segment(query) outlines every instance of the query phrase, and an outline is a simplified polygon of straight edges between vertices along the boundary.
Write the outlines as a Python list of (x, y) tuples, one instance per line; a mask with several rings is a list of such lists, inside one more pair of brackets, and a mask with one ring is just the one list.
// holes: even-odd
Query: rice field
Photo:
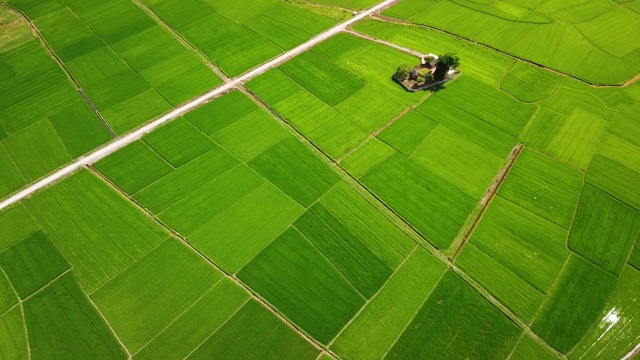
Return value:
[[(640, 212), (640, 109), (638, 17), (635, 1), (402, 0), (301, 51), (292, 49), (381, 1), (365, 0), (106, 0), (8, 0), (0, 3), (0, 201), (77, 159), (92, 159), (84, 166), (0, 210), (0, 358), (107, 359), (503, 359), (507, 360), (631, 358), (639, 342)], [(418, 54), (441, 54), (455, 52), (461, 61), (459, 76), (441, 86), (412, 94), (391, 79), (399, 65), (419, 65)], [(151, 131), (129, 138), (131, 131), (199, 98)], [(290, 57), (248, 79), (237, 77), (286, 52)], [(95, 150), (113, 140), (127, 144), (94, 161)]]

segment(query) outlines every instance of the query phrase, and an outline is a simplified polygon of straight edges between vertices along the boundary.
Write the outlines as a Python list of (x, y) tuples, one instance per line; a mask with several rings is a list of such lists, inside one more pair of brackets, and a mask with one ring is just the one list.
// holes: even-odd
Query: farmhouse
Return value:
[(417, 66), (411, 67), (407, 65), (400, 65), (392, 78), (401, 85), (408, 91), (415, 92), (427, 89), (433, 86), (441, 84), (455, 77), (459, 64), (459, 58), (454, 54), (446, 54), (441, 57), (433, 54), (429, 54), (421, 59), (421, 63)]

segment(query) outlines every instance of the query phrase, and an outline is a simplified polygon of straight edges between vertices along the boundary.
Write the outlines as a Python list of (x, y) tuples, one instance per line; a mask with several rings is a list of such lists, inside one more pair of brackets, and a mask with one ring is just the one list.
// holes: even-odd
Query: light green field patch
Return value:
[(567, 266), (541, 312), (532, 326), (533, 331), (561, 352), (566, 353), (576, 345), (587, 333), (605, 307), (608, 298), (615, 288), (616, 278), (578, 256), (572, 255)]
[(0, 274), (0, 314), (4, 314), (6, 312), (12, 307), (18, 303), (18, 297), (10, 281), (9, 281), (4, 272)]
[(525, 148), (519, 156), (515, 164), (510, 170), (506, 179), (500, 187), (498, 194), (502, 197), (548, 220), (569, 230), (572, 223), (583, 182), (583, 174), (546, 156)]
[(161, 357), (165, 359), (183, 359), (194, 349), (203, 342), (237, 311), (250, 298), (249, 294), (231, 280), (224, 278), (160, 333), (149, 343), (144, 346), (134, 357), (137, 360), (147, 359), (152, 360)]
[(202, 133), (193, 125), (182, 118), (180, 118), (145, 136), (143, 141), (176, 168), (185, 164), (215, 147), (215, 144), (207, 136)]
[(126, 353), (99, 314), (86, 297), (71, 274), (65, 274), (36, 295), (28, 299), (24, 304), (25, 320), (29, 338), (30, 354), (33, 358), (55, 358), (59, 359), (78, 358), (103, 358), (126, 359)]
[(142, 141), (137, 141), (128, 145), (117, 152), (97, 162), (94, 167), (99, 171), (123, 191), (132, 195), (154, 182), (160, 179), (173, 171), (174, 168)]
[(223, 129), (227, 126), (257, 110), (258, 106), (244, 94), (238, 91), (232, 91), (186, 114), (185, 118), (191, 122), (207, 134), (211, 135)]
[[(188, 239), (200, 250), (226, 271), (234, 273), (255, 256), (289, 226), (294, 219), (303, 212), (303, 208), (270, 183), (265, 183), (245, 197), (204, 225)], [(246, 211), (252, 209), (250, 213)]]
[(249, 165), (255, 170), (303, 206), (309, 206), (330, 189), (339, 181), (339, 176), (324, 162), (304, 144), (296, 139), (290, 137), (274, 145), (252, 160)]
[(106, 183), (87, 171), (80, 171), (74, 175), (31, 197), (23, 203), (74, 268), (74, 273), (85, 291), (90, 292), (127, 267), (168, 236), (167, 232)]
[(274, 241), (248, 264), (238, 275), (241, 280), (255, 290), (288, 318), (320, 342), (327, 344), (356, 313), (365, 301), (358, 293), (324, 256), (296, 230), (290, 228)]
[(630, 353), (637, 342), (637, 338), (640, 331), (640, 303), (637, 299), (638, 294), (637, 285), (640, 280), (640, 271), (626, 266), (613, 293), (602, 310), (599, 319), (570, 354), (569, 359), (606, 359), (610, 360), (619, 359)]
[(112, 139), (112, 135), (98, 118), (92, 108), (82, 99), (57, 112), (49, 117), (52, 123), (72, 158), (75, 158), (86, 153), (100, 145)]
[(421, 145), (417, 147), (411, 158), (424, 167), (451, 183), (471, 197), (478, 200), (483, 196), (504, 162), (504, 160), (470, 141), (443, 127), (439, 126), (429, 133)]
[(639, 174), (640, 172), (640, 152), (640, 146), (635, 145), (616, 136), (608, 133), (606, 133), (597, 153), (624, 166)]
[(104, 118), (116, 134), (122, 134), (135, 128), (153, 119), (159, 115), (171, 109), (171, 105), (154, 90), (149, 89), (115, 105), (101, 112)]
[(35, 180), (66, 163), (72, 159), (65, 148), (64, 144), (49, 120), (45, 119), (34, 124), (12, 135), (4, 140), (3, 144), (6, 150), (14, 160), (20, 172), (28, 182)]
[(396, 151), (376, 138), (372, 138), (351, 154), (341, 161), (341, 165), (350, 173), (357, 178), (361, 177), (378, 164), (392, 155), (396, 153)]
[(440, 279), (445, 269), (444, 265), (422, 249), (418, 248), (397, 271), (385, 286), (346, 328), (332, 345), (332, 349), (343, 359), (381, 359), (410, 321)]
[(12, 193), (27, 183), (26, 181), (16, 166), (16, 164), (7, 152), (2, 144), (0, 144), (0, 166), (3, 170), (0, 176), (0, 197), (4, 197)]
[(380, 133), (377, 138), (381, 140), (406, 156), (411, 156), (416, 148), (423, 142), (425, 138), (431, 131), (437, 127), (437, 123), (414, 111), (410, 111)]
[(640, 231), (640, 213), (627, 205), (619, 202), (605, 193), (590, 186), (586, 186), (582, 193), (578, 210), (572, 229), (569, 241), (569, 248), (594, 263), (617, 276), (621, 273)]
[(2, 350), (2, 357), (8, 359), (17, 359), (24, 360), (29, 359), (29, 353), (27, 336), (24, 330), (24, 321), (20, 306), (15, 308), (5, 313), (0, 318), (0, 347)]
[(245, 161), (249, 160), (279, 141), (288, 136), (284, 128), (264, 109), (260, 109), (235, 122), (216, 133), (211, 137), (236, 156)]
[(216, 177), (201, 187), (193, 191), (159, 214), (160, 219), (185, 236), (190, 235), (206, 223), (238, 202), (263, 184), (265, 180), (246, 166), (242, 164)]
[(640, 211), (640, 194), (637, 190), (637, 186), (640, 182), (640, 174), (616, 162), (602, 156), (596, 155), (587, 173), (586, 179), (586, 183), (595, 186)]
[(306, 52), (280, 66), (281, 70), (306, 89), (330, 106), (334, 106), (345, 100), (355, 93), (366, 84), (334, 64), (319, 56), (311, 52)]
[(509, 201), (497, 196), (492, 202), (472, 236), (470, 240), (477, 248), (500, 263), (506, 268), (524, 280), (542, 293), (548, 292), (561, 270), (569, 253), (565, 246), (567, 230), (540, 217)]
[(515, 360), (529, 360), (533, 359), (540, 360), (555, 360), (558, 358), (539, 343), (534, 340), (530, 337), (525, 335), (521, 340), (510, 359)]
[(394, 270), (408, 254), (415, 244), (412, 240), (350, 186), (341, 181), (331, 190), (322, 197), (321, 202), (345, 225), (366, 244), (379, 257)]
[(287, 358), (305, 360), (312, 360), (318, 356), (319, 350), (304, 339), (272, 313), (255, 300), (250, 300), (227, 322), (190, 355), (187, 359), (211, 359), (211, 358), (232, 360), (253, 358), (266, 360)]
[(374, 87), (366, 86), (336, 106), (335, 109), (361, 128), (368, 132), (373, 132), (379, 129), (392, 120), (407, 107), (388, 95), (382, 92)]
[(551, 96), (555, 92), (559, 85), (559, 81), (558, 76), (544, 69), (519, 61), (508, 72), (502, 80), (501, 85), (501, 89), (507, 92), (523, 102), (535, 102)]
[(524, 320), (530, 322), (534, 317), (545, 298), (544, 294), (532, 286), (513, 272), (472, 244), (467, 244), (456, 260), (456, 264), (480, 283), (510, 309)]
[(547, 149), (554, 139), (556, 135), (566, 122), (564, 115), (545, 109), (541, 109), (536, 115), (527, 130), (525, 134), (521, 137), (521, 141), (525, 144), (532, 147), (543, 151)]
[(17, 242), (25, 238), (39, 229), (38, 225), (22, 204), (17, 204), (0, 212), (0, 252)]
[(189, 194), (195, 191), (223, 173), (229, 170), (238, 164), (238, 160), (221, 147), (217, 147), (205, 154), (182, 166), (171, 173), (135, 194), (134, 198), (150, 210), (155, 214), (159, 214), (164, 210)]
[(47, 235), (39, 231), (22, 240), (11, 247), (0, 253), (0, 265), (9, 278), (13, 287), (19, 296), (23, 299), (31, 295), (40, 289), (70, 268), (69, 264), (56, 248)]
[(130, 351), (135, 352), (157, 335), (204, 294), (209, 289), (222, 278), (222, 274), (217, 271), (204, 260), (177, 240), (170, 238), (140, 260), (119, 274), (91, 295), (93, 300)]
[(586, 169), (595, 154), (606, 123), (603, 119), (582, 109), (575, 109), (567, 119), (565, 123), (552, 140), (547, 149), (549, 153), (560, 160), (573, 164), (582, 169)]

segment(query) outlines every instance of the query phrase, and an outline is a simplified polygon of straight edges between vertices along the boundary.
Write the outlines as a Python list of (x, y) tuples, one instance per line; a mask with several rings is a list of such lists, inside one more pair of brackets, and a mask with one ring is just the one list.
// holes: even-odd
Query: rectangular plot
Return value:
[(398, 270), (385, 286), (339, 336), (332, 346), (332, 350), (345, 359), (381, 359), (406, 327), (438, 282), (445, 270), (445, 265), (419, 247)]
[(137, 141), (96, 163), (94, 167), (122, 190), (131, 195), (137, 192), (150, 184), (172, 172), (173, 168), (168, 163), (141, 141)]
[(374, 87), (366, 86), (336, 106), (335, 109), (361, 128), (368, 132), (374, 132), (388, 123), (392, 120), (404, 110), (406, 106), (388, 95), (378, 90)]
[[(615, 288), (616, 278), (576, 255), (573, 255), (545, 305), (532, 327), (533, 331), (557, 349), (564, 353), (573, 348), (592, 326), (603, 309), (609, 296)], [(568, 333), (566, 329), (572, 329)]]
[(38, 231), (10, 247), (0, 254), (0, 265), (4, 270), (19, 296), (23, 299), (31, 295), (61, 274), (71, 268), (69, 264), (66, 260), (60, 253), (47, 235), (40, 231)]
[(463, 249), (456, 261), (458, 265), (481, 284), (494, 295), (511, 310), (525, 321), (530, 322), (533, 318), (542, 304), (545, 298), (544, 294), (529, 284), (513, 272), (485, 253), (477, 248), (472, 244), (467, 244)]
[(436, 128), (437, 124), (433, 121), (415, 111), (410, 111), (379, 134), (377, 138), (381, 140), (406, 156), (411, 156), (416, 148), (422, 143), (425, 138), (432, 130)]
[(551, 287), (561, 270), (569, 253), (566, 247), (567, 230), (542, 218), (515, 204), (498, 196), (492, 202), (470, 239), (471, 243), (541, 292), (546, 294)]
[(580, 192), (583, 184), (583, 174), (578, 171), (563, 165), (541, 154), (525, 149), (519, 156), (517, 161), (500, 187), (498, 194), (504, 198), (519, 205), (532, 212), (567, 229), (571, 226)]
[(385, 282), (393, 271), (356, 236), (321, 204), (315, 204), (308, 211), (295, 221), (294, 226), (336, 267), (365, 298), (370, 299)]
[(483, 197), (492, 181), (506, 160), (495, 155), (461, 136), (440, 126), (433, 130), (415, 150), (411, 159), (449, 182), (474, 199), (479, 200)]
[(10, 281), (7, 277), (4, 272), (0, 274), (0, 315), (5, 313), (18, 303), (19, 299)]
[(475, 206), (475, 201), (471, 198), (436, 175), (400, 154), (395, 154), (390, 157), (371, 170), (361, 180), (396, 211), (420, 231), (432, 244), (441, 249), (447, 249)]
[(211, 135), (223, 129), (227, 126), (257, 110), (258, 106), (244, 94), (238, 91), (232, 91), (186, 114), (184, 117), (195, 125), (208, 135)]
[(555, 360), (558, 358), (547, 349), (543, 347), (540, 343), (534, 340), (530, 337), (525, 335), (521, 340), (514, 352), (511, 359), (516, 360), (527, 360), (531, 359), (544, 360)]
[(27, 335), (24, 331), (24, 322), (22, 313), (20, 307), (15, 307), (0, 317), (0, 346), (2, 349), (3, 356), (9, 359), (28, 359), (29, 353)]
[(229, 360), (254, 358), (259, 359), (278, 359), (284, 354), (297, 359), (314, 359), (319, 355), (319, 350), (309, 343), (258, 302), (251, 299), (247, 304), (242, 307), (235, 315), (190, 355), (188, 359), (208, 359), (212, 357)]
[(265, 180), (246, 166), (242, 164), (220, 175), (186, 196), (158, 215), (162, 220), (185, 236), (190, 235), (211, 220), (241, 200), (263, 184)]
[[(167, 100), (171, 104), (175, 106), (182, 104), (214, 88), (222, 82), (220, 78), (209, 68), (203, 64), (198, 64), (191, 68), (188, 68), (183, 72), (162, 83), (155, 85), (157, 92)], [(167, 71), (171, 68), (167, 68), (161, 70)]]
[(194, 349), (212, 334), (239, 309), (250, 297), (249, 293), (227, 278), (224, 278), (159, 334), (152, 341), (147, 344), (135, 355), (135, 359), (147, 359), (151, 360), (160, 358), (167, 359), (183, 359)]
[(247, 161), (251, 159), (280, 140), (288, 136), (284, 128), (264, 109), (260, 109), (255, 111), (212, 135), (212, 138), (241, 159)]
[(24, 202), (26, 207), (72, 265), (75, 273), (85, 291), (90, 292), (129, 265), (167, 237), (168, 233), (108, 185), (87, 171), (81, 171), (44, 191), (36, 194)]
[(582, 193), (578, 210), (572, 229), (569, 241), (569, 248), (615, 275), (620, 275), (640, 231), (640, 214), (635, 210), (624, 204), (617, 201), (605, 193), (590, 186), (586, 186)]
[(262, 13), (243, 22), (243, 25), (265, 38), (271, 41), (280, 47), (286, 50), (290, 49), (303, 42), (310, 37), (307, 33), (290, 25), (283, 23), (278, 20), (273, 19), (266, 14)]
[(349, 173), (358, 178), (362, 177), (366, 173), (384, 160), (396, 153), (396, 151), (381, 141), (376, 138), (372, 138), (355, 150), (343, 159), (340, 163)]
[(575, 165), (582, 169), (586, 169), (595, 153), (606, 123), (603, 119), (582, 109), (576, 109), (567, 119), (565, 123), (553, 139), (547, 149), (548, 152), (559, 159)]
[(146, 122), (171, 109), (171, 105), (154, 90), (149, 89), (115, 105), (103, 111), (102, 115), (116, 134), (121, 134), (133, 129)]
[(412, 240), (350, 186), (341, 181), (331, 190), (322, 197), (321, 202), (353, 233), (361, 239), (371, 250), (391, 268), (395, 269), (408, 254), (416, 243)]
[(336, 24), (336, 21), (329, 18), (290, 3), (284, 2), (277, 2), (272, 6), (262, 11), (264, 15), (305, 32), (310, 36), (315, 35), (327, 29)]
[(84, 88), (87, 95), (99, 110), (105, 110), (142, 92), (150, 88), (150, 85), (137, 73), (129, 68), (94, 84)]
[[(190, 241), (201, 251), (213, 260), (218, 265), (230, 273), (236, 272), (287, 228), (291, 223), (304, 209), (270, 183), (264, 183), (253, 192), (210, 221), (189, 237)], [(247, 209), (252, 209), (248, 214)]]
[(91, 297), (130, 351), (135, 352), (152, 339), (222, 278), (222, 274), (216, 270), (203, 259), (176, 239), (170, 238), (133, 265), (119, 274), (91, 295)]
[(177, 201), (191, 193), (226, 171), (237, 165), (239, 161), (221, 147), (217, 147), (212, 150), (190, 162), (186, 164), (135, 194), (134, 198), (155, 214), (159, 214)]
[[(606, 132), (598, 149), (598, 154), (599, 154), (624, 166), (638, 173), (640, 173), (640, 153), (640, 146), (634, 144), (617, 136), (607, 133)], [(630, 134), (636, 134), (634, 131)]]
[[(426, 358), (440, 358), (444, 359), (463, 358), (500, 359), (506, 358), (516, 343), (521, 331), (516, 325), (453, 272), (447, 272), (401, 336), (387, 355), (388, 358), (409, 358), (413, 359)], [(468, 312), (473, 312), (474, 316), (470, 317)]]
[(39, 226), (22, 204), (18, 204), (3, 210), (0, 213), (0, 251), (2, 251), (31, 234), (35, 232), (39, 229)]
[(256, 257), (238, 274), (239, 278), (266, 299), (287, 317), (320, 342), (327, 344), (354, 315), (365, 301), (321, 253), (296, 230), (290, 229), (285, 232)]
[(89, 302), (71, 274), (66, 274), (33, 297), (28, 299), (24, 304), (25, 322), (29, 335), (30, 355), (36, 358), (71, 358), (75, 357), (86, 358), (96, 357), (126, 359), (126, 353), (93, 306)]
[(52, 124), (48, 119), (44, 119), (14, 134), (3, 141), (3, 145), (16, 164), (21, 173), (28, 182), (35, 180), (66, 163), (72, 159)]
[(216, 145), (205, 135), (194, 126), (183, 118), (180, 118), (143, 137), (143, 141), (176, 168), (183, 165), (214, 148)]
[(311, 52), (305, 52), (279, 67), (283, 72), (330, 106), (335, 106), (349, 97), (354, 94), (365, 85), (364, 82), (348, 73), (336, 65)]
[(0, 166), (3, 170), (0, 176), (0, 198), (3, 198), (8, 195), (19, 189), (23, 186), (27, 184), (27, 182), (22, 175), (16, 166), (16, 164), (7, 152), (0, 142)]
[(640, 174), (618, 163), (601, 156), (596, 155), (587, 173), (586, 179), (586, 183), (594, 186), (604, 191), (636, 209), (640, 209), (640, 194), (637, 190), (637, 186), (640, 182)]
[(536, 115), (528, 129), (522, 138), (522, 142), (529, 146), (533, 147), (540, 150), (544, 150), (548, 148), (555, 136), (565, 123), (566, 121), (565, 116), (549, 110), (541, 109), (537, 115)]
[(65, 63), (65, 65), (74, 76), (80, 84), (86, 87), (90, 86), (128, 69), (126, 63), (110, 48), (106, 46)]
[(322, 161), (306, 146), (296, 139), (288, 138), (273, 146), (248, 163), (251, 167), (295, 200), (305, 207), (310, 205), (339, 181), (339, 176)]
[(84, 100), (80, 100), (50, 116), (50, 120), (64, 144), (71, 157), (75, 158), (90, 151), (112, 139), (111, 135), (90, 106)]

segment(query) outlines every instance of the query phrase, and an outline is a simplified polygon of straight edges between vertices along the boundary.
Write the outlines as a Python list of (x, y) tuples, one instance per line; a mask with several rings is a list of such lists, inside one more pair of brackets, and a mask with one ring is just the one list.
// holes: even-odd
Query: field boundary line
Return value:
[(394, 43), (377, 38), (357, 31), (350, 28), (344, 32), (367, 40), (377, 43), (394, 49), (407, 54), (421, 59), (427, 55), (419, 52), (406, 47), (401, 46)]
[(132, 355), (128, 349), (120, 338), (115, 330), (112, 326), (99, 308), (95, 303), (91, 297), (85, 294), (85, 296), (91, 304), (96, 310), (104, 322), (122, 347), (125, 351), (128, 356), (128, 359), (132, 359)]
[(225, 83), (231, 79), (212, 61), (202, 52), (194, 46), (171, 26), (167, 23), (150, 8), (139, 0), (132, 0), (132, 2), (146, 13), (162, 27), (179, 41), (182, 45), (193, 53), (197, 54), (220, 79)]
[(0, 202), (0, 211), (29, 196), (35, 192), (73, 173), (81, 168), (94, 163), (117, 151), (127, 145), (141, 138), (146, 134), (165, 124), (223, 94), (251, 80), (267, 71), (288, 61), (300, 54), (344, 31), (348, 26), (365, 18), (394, 4), (401, 0), (386, 0), (344, 22), (340, 23), (299, 45), (231, 80), (218, 86), (194, 99), (189, 101), (161, 116), (129, 132), (99, 148), (81, 157), (77, 160), (44, 177)]
[(0, 267), (0, 271), (7, 280), (17, 300), (17, 303), (4, 313), (0, 317), (2, 317), (17, 306), (19, 306), (21, 311), (23, 328), (27, 347), (27, 355), (29, 360), (31, 359), (31, 349), (28, 332), (28, 328), (26, 322), (26, 317), (23, 302), (16, 290), (12, 282), (2, 267)]
[(25, 13), (9, 4), (5, 2), (0, 2), (0, 6), (2, 6), (16, 12), (22, 16), (27, 22), (32, 31), (42, 44), (46, 50), (50, 57), (54, 59), (66, 74), (69, 79), (75, 86), (77, 90), (92, 109), (105, 128), (106, 128), (113, 138), (117, 138), (117, 136), (103, 117), (99, 111), (88, 97), (81, 86), (73, 76), (64, 63), (53, 50), (49, 45), (41, 34), (39, 30), (32, 21)]
[(497, 174), (484, 197), (481, 200), (482, 207), (458, 247), (451, 259), (454, 263), (464, 246), (469, 240), (473, 233), (490, 204), (497, 194), (500, 188), (524, 148), (524, 144), (518, 144), (512, 150), (507, 163)]
[(25, 302), (37, 295), (44, 290), (53, 283), (68, 273), (73, 271), (73, 267), (70, 267), (70, 268), (66, 270), (44, 285), (39, 288), (30, 295), (21, 300), (20, 297), (18, 297), (21, 303)]
[[(448, 271), (450, 271), (451, 267), (447, 266), (443, 272), (439, 277), (417, 309), (412, 315), (407, 323), (400, 332), (386, 351), (381, 358), (384, 359), (393, 348), (399, 340), (415, 318), (420, 311), (424, 306), (434, 291), (440, 283)], [(417, 245), (420, 246), (420, 244)]]
[(365, 303), (359, 310), (341, 329), (327, 345), (328, 349), (340, 336), (368, 306), (370, 302), (372, 302), (387, 285), (391, 280), (404, 265), (408, 260), (417, 250), (421, 246), (416, 243), (413, 248), (396, 268), (389, 277), (370, 299), (367, 299)]

